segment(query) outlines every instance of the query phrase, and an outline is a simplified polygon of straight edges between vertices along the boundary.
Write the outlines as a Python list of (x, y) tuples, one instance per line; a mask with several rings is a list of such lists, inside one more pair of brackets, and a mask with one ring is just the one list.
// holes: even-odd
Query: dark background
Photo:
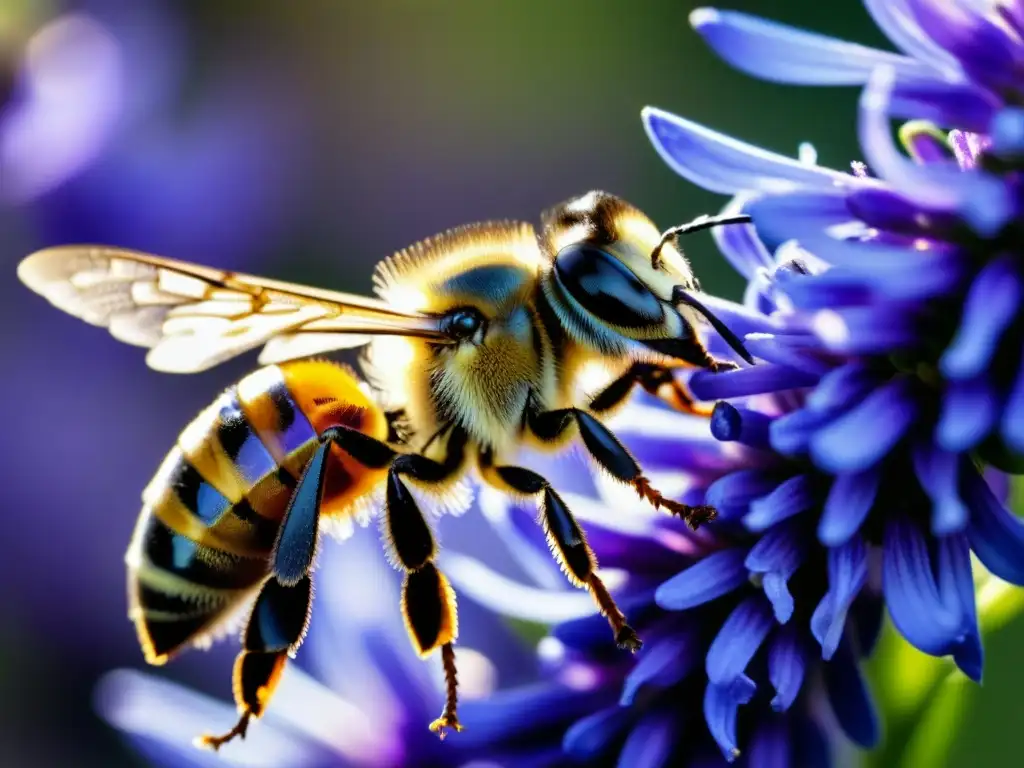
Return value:
[[(643, 105), (658, 105), (788, 155), (812, 140), (823, 164), (841, 167), (858, 157), (854, 125), (855, 91), (785, 88), (748, 79), (715, 58), (688, 25), (688, 0), (519, 2), (347, 2), (330, 0), (197, 2), (0, 0), (0, 269), (0, 423), (3, 427), (3, 543), (0, 555), (0, 762), (5, 766), (105, 766), (134, 764), (118, 737), (92, 713), (95, 679), (114, 666), (144, 666), (125, 612), (123, 556), (144, 486), (181, 427), (220, 390), (255, 365), (252, 356), (195, 377), (171, 377), (146, 370), (141, 353), (51, 308), (17, 282), (13, 272), (20, 257), (41, 246), (80, 241), (102, 242), (349, 291), (369, 291), (373, 263), (394, 250), (454, 225), (491, 218), (535, 219), (542, 208), (592, 188), (605, 188), (640, 206), (663, 228), (720, 207), (724, 201), (687, 184), (662, 164), (648, 143), (638, 117)], [(1024, 714), (1019, 657), (1024, 628), (1019, 622), (990, 641), (986, 690), (968, 714), (956, 764), (996, 765)], [(857, 0), (735, 0), (729, 5), (868, 44), (886, 44)], [(188, 654), (160, 674), (225, 697), (232, 648), (226, 643), (207, 654)], [(709, 291), (737, 298), (741, 284), (704, 234), (688, 247), (696, 271)]]

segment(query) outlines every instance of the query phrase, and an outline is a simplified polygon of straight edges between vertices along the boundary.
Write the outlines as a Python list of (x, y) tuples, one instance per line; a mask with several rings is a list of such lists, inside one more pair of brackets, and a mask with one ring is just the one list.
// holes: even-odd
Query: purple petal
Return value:
[(973, 13), (960, 3), (952, 3), (945, 0), (908, 0), (908, 6), (917, 22), (929, 37), (959, 60), (962, 67), (974, 77), (996, 90), (1016, 87), (1013, 77), (1019, 63), (1015, 54), (1015, 45), (1001, 28), (983, 18), (980, 14)]
[[(816, 350), (810, 349), (801, 349), (789, 343), (790, 337), (770, 334), (750, 334), (743, 339), (747, 350), (755, 357), (773, 364), (785, 366), (816, 376), (821, 376), (832, 370), (833, 364), (814, 354)], [(805, 335), (803, 339), (816, 341), (813, 336)]]
[(829, 349), (848, 354), (887, 354), (916, 345), (918, 338), (915, 318), (921, 306), (916, 302), (876, 302), (869, 306), (822, 310), (816, 313), (813, 320), (813, 329)]
[(1019, 586), (1024, 586), (1024, 524), (1013, 515), (995, 496), (980, 475), (972, 467), (963, 473), (962, 484), (963, 498), (971, 510), (971, 520), (967, 530), (972, 549), (984, 565), (999, 578)]
[(727, 194), (743, 192), (779, 192), (803, 186), (828, 190), (837, 183), (863, 186), (865, 182), (848, 175), (804, 163), (796, 159), (779, 155), (716, 132), (696, 123), (656, 108), (646, 107), (641, 114), (649, 137), (662, 159), (675, 171), (692, 182), (711, 191)]
[[(774, 194), (756, 199), (747, 205), (747, 212), (753, 217), (758, 235), (769, 245), (777, 245), (792, 239), (803, 241), (804, 234), (821, 232), (833, 227), (850, 223), (855, 220), (847, 203), (848, 190), (835, 189), (815, 191), (799, 190)], [(818, 254), (811, 248), (807, 249), (828, 262), (827, 253)]]
[(942, 413), (936, 428), (936, 441), (940, 446), (948, 451), (960, 453), (972, 449), (986, 437), (994, 426), (998, 416), (997, 409), (999, 404), (995, 390), (988, 378), (983, 375), (971, 381), (951, 381), (943, 397)]
[(915, 524), (898, 516), (887, 523), (884, 536), (883, 555), (883, 589), (893, 623), (903, 636), (913, 645), (926, 653), (939, 656), (947, 654), (960, 631), (960, 617), (952, 613), (942, 602), (933, 574), (925, 538)]
[(958, 84), (936, 77), (912, 77), (898, 80), (894, 86), (889, 111), (893, 117), (924, 120), (943, 126), (957, 126), (968, 131), (986, 131), (1001, 104), (999, 99), (990, 92), (970, 83)]
[(968, 520), (968, 510), (959, 497), (960, 456), (926, 442), (915, 445), (912, 455), (916, 474), (925, 492), (933, 503), (931, 529), (934, 535), (943, 536), (963, 530)]
[(947, 377), (960, 380), (970, 379), (979, 376), (991, 362), (1003, 333), (1018, 315), (1021, 309), (1022, 290), (1021, 279), (1013, 256), (1005, 255), (988, 263), (973, 282), (966, 298), (958, 331), (953, 341), (940, 360), (940, 368)]
[(795, 765), (801, 768), (832, 768), (834, 764), (830, 737), (826, 735), (821, 726), (808, 716), (796, 717), (792, 727), (794, 735), (793, 742), (796, 753)]
[(763, 574), (762, 587), (765, 594), (771, 603), (776, 620), (780, 624), (786, 624), (792, 616), (794, 609), (794, 600), (788, 588), (788, 580), (797, 569), (803, 560), (806, 548), (805, 537), (790, 525), (784, 524), (773, 528), (763, 535), (748, 554), (745, 563), (750, 572)]
[(807, 408), (818, 413), (831, 414), (848, 408), (861, 400), (879, 383), (877, 374), (864, 364), (854, 361), (846, 363), (822, 377), (818, 384), (808, 395), (806, 399)]
[(832, 658), (842, 639), (849, 608), (861, 590), (867, 578), (867, 549), (860, 537), (853, 537), (845, 545), (828, 550), (829, 591), (822, 600), (811, 621), (812, 633), (822, 646), (822, 656), (826, 661)]
[(865, 6), (880, 28), (896, 46), (914, 58), (932, 66), (937, 70), (958, 72), (959, 65), (954, 57), (928, 37), (917, 22), (906, 0), (863, 0)]
[(916, 271), (955, 270), (962, 264), (963, 254), (958, 250), (933, 247), (922, 250), (916, 249), (909, 244), (889, 244), (872, 241), (838, 239), (824, 232), (805, 234), (800, 240), (803, 246), (834, 266), (845, 267), (869, 273), (908, 269)]
[(826, 686), (830, 702), (836, 718), (846, 735), (855, 743), (865, 748), (873, 748), (880, 738), (879, 720), (864, 679), (856, 659), (849, 647), (849, 643), (842, 643), (837, 654), (831, 663), (824, 665)]
[(1024, 152), (1024, 109), (1017, 107), (1008, 107), (1001, 110), (994, 118), (991, 125), (992, 153), (1009, 160), (1018, 159)]
[(906, 379), (898, 378), (875, 391), (854, 407), (815, 434), (810, 443), (812, 459), (824, 469), (836, 473), (851, 473), (862, 472), (877, 463), (897, 444), (916, 417), (918, 408), (911, 391), (911, 385)]
[(728, 549), (711, 554), (660, 585), (655, 592), (655, 599), (658, 605), (666, 610), (683, 610), (706, 603), (732, 591), (747, 581), (747, 572), (744, 565), (745, 549)]
[(769, 680), (777, 693), (771, 702), (772, 709), (779, 712), (788, 710), (797, 697), (803, 683), (806, 665), (805, 653), (796, 627), (791, 625), (776, 631), (771, 642), (768, 653)]
[(806, 85), (855, 85), (863, 83), (875, 67), (885, 64), (892, 65), (903, 76), (928, 74), (930, 69), (910, 58), (827, 37), (739, 12), (700, 8), (690, 14), (690, 23), (717, 54), (735, 67), (755, 77), (777, 82)]
[(632, 720), (632, 712), (628, 709), (618, 706), (611, 706), (575, 722), (566, 732), (563, 738), (562, 747), (567, 754), (581, 761), (590, 761), (595, 760), (618, 739)]
[(759, 312), (754, 311), (740, 304), (705, 293), (699, 292), (692, 292), (693, 296), (716, 315), (732, 332), (741, 338), (751, 333), (773, 333), (781, 330), (780, 324), (775, 320)]
[(837, 476), (831, 487), (820, 519), (817, 533), (820, 541), (827, 546), (834, 547), (845, 544), (858, 531), (874, 504), (880, 484), (881, 473), (878, 467), (873, 467), (858, 473), (844, 474)]
[(485, 700), (472, 700), (462, 703), (460, 710), (464, 722), (473, 722), (474, 728), (467, 730), (459, 746), (468, 747), (490, 745), (498, 741), (519, 741), (539, 729), (570, 723), (614, 703), (613, 692), (600, 685), (594, 689), (576, 689), (545, 682), (496, 691)]
[(742, 397), (814, 386), (819, 376), (783, 365), (761, 364), (756, 366), (720, 373), (713, 373), (701, 370), (693, 374), (689, 381), (689, 387), (693, 395), (701, 400), (709, 401)]
[(747, 757), (747, 765), (751, 768), (786, 768), (791, 765), (790, 738), (787, 729), (783, 723), (771, 721), (766, 721), (761, 724), (753, 735)]
[(953, 659), (963, 672), (976, 682), (981, 682), (983, 667), (983, 652), (977, 620), (974, 586), (968, 541), (964, 535), (952, 535), (939, 540), (938, 551), (939, 590), (943, 601), (961, 615), (963, 638), (953, 651)]
[(773, 626), (772, 613), (769, 607), (759, 595), (753, 595), (745, 600), (736, 607), (725, 621), (708, 650), (706, 660), (706, 667), (709, 680), (716, 685), (727, 685), (742, 674)]
[[(901, 155), (893, 140), (889, 120), (889, 110), (894, 81), (892, 69), (884, 68), (873, 73), (860, 100), (859, 123), (860, 142), (867, 161), (880, 177), (889, 182), (904, 195), (918, 204), (943, 208), (965, 208), (969, 205), (975, 216), (986, 215), (984, 221), (976, 218), (971, 222), (985, 234), (997, 231), (1012, 213), (1012, 207), (1005, 188), (997, 179), (979, 174), (965, 174), (958, 169), (932, 166), (920, 166)], [(986, 210), (977, 210), (977, 201), (983, 201)]]
[[(715, 227), (712, 231), (713, 237), (721, 253), (741, 275), (749, 279), (753, 277), (759, 269), (772, 267), (773, 261), (771, 255), (758, 237), (754, 226), (750, 224), (738, 224), (729, 226)], [(721, 215), (732, 215), (744, 213), (749, 200), (748, 195), (737, 195), (721, 211)]]
[(744, 522), (751, 530), (762, 531), (781, 521), (812, 508), (819, 500), (818, 485), (811, 475), (795, 475), (782, 482), (768, 495), (750, 503), (750, 513), (744, 518)]
[(751, 469), (735, 471), (723, 476), (711, 484), (706, 491), (704, 503), (717, 509), (746, 508), (750, 502), (771, 492), (780, 482), (779, 476), (774, 473)]
[(753, 695), (753, 690), (736, 685), (717, 685), (709, 683), (705, 692), (703, 709), (706, 722), (711, 733), (721, 750), (727, 762), (732, 762), (741, 755), (736, 740), (736, 720), (739, 705), (747, 703)]
[(801, 408), (773, 420), (770, 426), (770, 441), (775, 450), (785, 455), (793, 456), (802, 454), (807, 451), (812, 437), (816, 434), (817, 430), (829, 421), (830, 414), (814, 411), (807, 408)]
[(700, 651), (694, 637), (682, 637), (666, 638), (642, 650), (639, 660), (627, 676), (623, 684), (619, 704), (624, 707), (631, 706), (642, 688), (646, 686), (658, 689), (666, 689), (682, 681), (694, 667), (700, 656)]
[(673, 714), (669, 712), (656, 712), (645, 717), (634, 727), (627, 738), (620, 753), (618, 765), (640, 768), (661, 768), (669, 765), (678, 738), (679, 730)]
[[(850, 191), (845, 199), (850, 211), (867, 226), (883, 232), (892, 233), (912, 238), (930, 236), (934, 238), (937, 233), (948, 232), (959, 223), (953, 211), (928, 207), (924, 208), (893, 189), (864, 189)], [(907, 247), (908, 243), (900, 240), (899, 247)]]
[(1001, 426), (1001, 434), (1010, 447), (1019, 453), (1024, 453), (1024, 357), (1022, 357), (1021, 364), (1006, 403)]
[(771, 419), (762, 413), (744, 408), (738, 408), (724, 402), (717, 402), (713, 410), (710, 422), (711, 433), (718, 440), (725, 442), (737, 441), (756, 448), (769, 449), (768, 432)]

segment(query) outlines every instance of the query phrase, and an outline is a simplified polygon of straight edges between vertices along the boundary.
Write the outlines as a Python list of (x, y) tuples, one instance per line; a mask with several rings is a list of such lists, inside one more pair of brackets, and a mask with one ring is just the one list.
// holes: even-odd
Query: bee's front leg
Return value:
[(712, 520), (716, 514), (714, 508), (706, 506), (691, 506), (667, 498), (650, 484), (638, 463), (618, 438), (594, 416), (577, 407), (531, 414), (528, 418), (528, 424), (535, 435), (542, 440), (557, 440), (575, 419), (585, 447), (598, 464), (618, 480), (632, 485), (639, 495), (657, 508), (663, 507), (673, 514), (682, 517), (692, 529), (697, 529), (701, 523)]

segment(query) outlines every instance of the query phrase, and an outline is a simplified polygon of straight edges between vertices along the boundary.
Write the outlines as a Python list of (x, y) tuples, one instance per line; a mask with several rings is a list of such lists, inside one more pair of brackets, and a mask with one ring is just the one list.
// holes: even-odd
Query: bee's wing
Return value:
[(39, 251), (22, 260), (17, 275), (27, 286), (61, 309), (91, 324), (108, 328), (113, 337), (130, 344), (150, 348), (146, 363), (155, 370), (177, 373), (198, 372), (271, 341), (261, 362), (278, 361), (366, 343), (371, 336), (383, 334), (440, 338), (436, 318), (398, 310), (378, 300), (206, 267), (126, 250), (96, 246), (60, 246)]

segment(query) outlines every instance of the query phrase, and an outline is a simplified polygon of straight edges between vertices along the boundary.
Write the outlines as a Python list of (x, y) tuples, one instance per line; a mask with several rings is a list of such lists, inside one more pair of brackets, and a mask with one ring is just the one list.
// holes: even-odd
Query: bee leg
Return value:
[(251, 719), (261, 717), (276, 688), (289, 656), (298, 650), (308, 625), (312, 599), (311, 569), (316, 549), (320, 506), (330, 441), (324, 441), (309, 461), (287, 507), (271, 557), (271, 573), (256, 599), (243, 637), (243, 648), (236, 660), (233, 677), (234, 696), (241, 716), (233, 729), (220, 736), (204, 735), (197, 740), (198, 745), (216, 750), (236, 737), (244, 737)]
[(648, 501), (657, 509), (663, 507), (672, 514), (682, 517), (695, 531), (701, 523), (713, 520), (716, 514), (714, 508), (706, 506), (691, 506), (667, 498), (650, 484), (639, 465), (626, 448), (607, 427), (591, 414), (581, 409), (569, 408), (530, 415), (528, 422), (535, 435), (542, 440), (555, 440), (566, 430), (574, 418), (586, 448), (593, 458), (616, 479), (632, 485), (640, 497)]
[(299, 649), (307, 627), (312, 601), (312, 585), (308, 574), (294, 585), (284, 586), (274, 576), (268, 579), (261, 590), (252, 611), (244, 634), (243, 647), (236, 660), (233, 675), (233, 690), (240, 717), (235, 727), (221, 736), (204, 735), (197, 740), (198, 745), (216, 750), (237, 737), (244, 738), (251, 719), (262, 717), (274, 693), (289, 657)]
[(675, 409), (682, 412), (705, 417), (709, 417), (712, 411), (710, 406), (699, 405), (696, 400), (686, 390), (680, 381), (673, 375), (670, 367), (654, 363), (636, 362), (624, 373), (591, 399), (588, 408), (593, 413), (603, 413), (615, 407), (628, 397), (634, 385), (639, 384), (650, 394), (660, 398)]
[(446, 680), (446, 699), (442, 715), (428, 727), (443, 739), (449, 729), (458, 731), (462, 729), (457, 713), (457, 673), (454, 645), (458, 632), (457, 610), (454, 590), (434, 563), (437, 549), (431, 529), (402, 477), (406, 476), (422, 483), (432, 484), (443, 483), (461, 469), (465, 453), (466, 435), (460, 430), (453, 430), (448, 440), (444, 460), (438, 461), (416, 454), (402, 454), (392, 461), (387, 480), (385, 528), (393, 546), (397, 563), (406, 573), (403, 588), (401, 608), (408, 633), (415, 649), (422, 658), (430, 655), (436, 648), (440, 648)]
[(524, 495), (541, 497), (541, 521), (553, 553), (570, 582), (575, 586), (588, 588), (600, 611), (607, 619), (614, 633), (616, 644), (621, 648), (635, 652), (642, 648), (642, 643), (596, 572), (597, 559), (587, 542), (583, 531), (562, 499), (545, 478), (528, 469), (516, 466), (494, 466), (490, 455), (482, 455), (480, 459), (481, 474), (487, 482), (498, 489)]

